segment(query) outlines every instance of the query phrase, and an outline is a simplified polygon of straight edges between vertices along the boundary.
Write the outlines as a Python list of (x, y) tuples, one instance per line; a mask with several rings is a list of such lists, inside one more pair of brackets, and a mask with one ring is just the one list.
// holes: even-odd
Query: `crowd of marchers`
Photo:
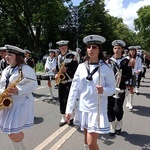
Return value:
[[(103, 51), (102, 45), (106, 41), (105, 37), (98, 35), (89, 35), (84, 37), (83, 42), (85, 45), (85, 55), (81, 56), (82, 49), (76, 47), (76, 52), (69, 49), (68, 40), (61, 40), (55, 43), (58, 45), (58, 49), (54, 49), (50, 48), (48, 51), (49, 54), (46, 58), (44, 65), (44, 74), (37, 74), (35, 68), (35, 62), (31, 56), (31, 51), (11, 45), (6, 45), (0, 48), (0, 71), (1, 75), (0, 82), (0, 128), (2, 132), (7, 134), (8, 136), (13, 150), (27, 150), (28, 145), (24, 144), (25, 136), (23, 130), (26, 128), (30, 128), (34, 123), (34, 98), (32, 93), (37, 87), (41, 80), (47, 80), (47, 84), (49, 89), (49, 99), (55, 102), (55, 96), (53, 92), (54, 88), (58, 89), (59, 106), (61, 115), (59, 123), (60, 128), (66, 124), (70, 126), (80, 126), (80, 128), (84, 133), (84, 140), (83, 145), (85, 150), (100, 150), (97, 142), (99, 134), (109, 134), (109, 136), (120, 135), (122, 131), (124, 111), (123, 108), (124, 102), (130, 110), (134, 109), (134, 94), (140, 94), (140, 82), (144, 82), (146, 72), (150, 65), (150, 55), (139, 46), (130, 46), (125, 50), (126, 43), (122, 40), (116, 40), (112, 41), (112, 56), (108, 55), (106, 51)], [(53, 79), (55, 80), (55, 85), (51, 84)]]

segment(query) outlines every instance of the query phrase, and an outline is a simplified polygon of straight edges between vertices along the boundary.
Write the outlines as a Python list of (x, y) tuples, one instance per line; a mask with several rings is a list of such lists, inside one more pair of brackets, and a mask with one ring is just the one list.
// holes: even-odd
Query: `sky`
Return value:
[[(108, 10), (108, 13), (113, 16), (116, 17), (122, 18), (124, 23), (125, 24), (127, 25), (129, 29), (134, 31), (134, 25), (133, 23), (134, 19), (138, 18), (137, 12), (139, 8), (140, 8), (146, 5), (150, 5), (150, 0), (105, 0), (105, 9)], [(78, 6), (82, 0), (72, 0), (73, 4), (76, 6)]]

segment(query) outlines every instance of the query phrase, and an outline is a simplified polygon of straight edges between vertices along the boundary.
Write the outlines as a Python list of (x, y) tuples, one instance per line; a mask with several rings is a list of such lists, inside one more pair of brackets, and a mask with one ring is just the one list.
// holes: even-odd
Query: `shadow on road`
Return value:
[(52, 99), (46, 98), (41, 101), (48, 103), (49, 104), (53, 104), (58, 106), (59, 105), (59, 101), (58, 97), (54, 97), (54, 99)]
[[(142, 85), (144, 84), (140, 85), (140, 87), (150, 87), (150, 85)], [(149, 81), (149, 83), (150, 83), (150, 82)]]
[(139, 95), (141, 95), (145, 96), (150, 99), (150, 94), (148, 93), (139, 93)]
[[(141, 116), (145, 116), (149, 117), (150, 115), (150, 107), (140, 106), (134, 106), (134, 110), (133, 108), (131, 112), (133, 113)], [(150, 139), (149, 138), (149, 140), (150, 140)]]
[(43, 94), (32, 93), (34, 98), (40, 98), (44, 96), (45, 97), (47, 95)]
[(150, 136), (137, 134), (129, 134), (126, 132), (122, 132), (121, 137), (122, 135), (125, 139), (125, 141), (127, 141), (134, 145), (137, 145), (141, 147), (142, 149), (143, 150), (149, 150), (150, 148)]
[(43, 117), (34, 117), (34, 124), (39, 124), (43, 122), (44, 121)]
[[(150, 136), (145, 135), (133, 134), (128, 134), (127, 132), (123, 131), (122, 131), (120, 136), (124, 137), (124, 140), (129, 142), (133, 145), (137, 145), (141, 147), (142, 149), (140, 150), (149, 150), (150, 148)], [(100, 140), (105, 144), (108, 146), (113, 145), (111, 144), (115, 144), (116, 143), (112, 140), (117, 137), (115, 136), (111, 137), (107, 134), (105, 135), (101, 135), (99, 136), (99, 140)]]

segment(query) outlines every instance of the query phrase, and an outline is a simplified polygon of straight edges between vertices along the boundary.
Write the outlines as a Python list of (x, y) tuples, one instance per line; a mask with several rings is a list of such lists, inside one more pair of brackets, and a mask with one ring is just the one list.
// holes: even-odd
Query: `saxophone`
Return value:
[(55, 84), (58, 85), (59, 85), (61, 81), (65, 79), (65, 75), (62, 73), (62, 69), (65, 67), (65, 63), (64, 60), (61, 64), (58, 74), (58, 78), (55, 80)]
[(11, 107), (13, 103), (12, 99), (9, 94), (9, 89), (12, 88), (16, 87), (16, 86), (22, 79), (22, 72), (21, 70), (18, 78), (15, 82), (14, 82), (9, 85), (3, 92), (3, 93), (0, 94), (0, 110), (2, 110), (2, 109)]

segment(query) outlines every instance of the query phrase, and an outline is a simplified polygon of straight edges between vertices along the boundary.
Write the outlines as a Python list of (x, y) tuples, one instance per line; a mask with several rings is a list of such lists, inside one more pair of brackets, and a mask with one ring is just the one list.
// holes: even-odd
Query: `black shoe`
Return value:
[(109, 132), (109, 136), (111, 136), (111, 137), (115, 135), (115, 133)]
[(59, 85), (55, 85), (54, 88), (57, 89), (58, 89)]
[(73, 119), (71, 119), (69, 124), (67, 125), (71, 126), (74, 126)]
[(119, 135), (120, 135), (121, 131), (121, 129), (117, 130), (116, 129), (116, 134)]
[(61, 127), (65, 125), (67, 123), (65, 122), (60, 122), (59, 125)]

